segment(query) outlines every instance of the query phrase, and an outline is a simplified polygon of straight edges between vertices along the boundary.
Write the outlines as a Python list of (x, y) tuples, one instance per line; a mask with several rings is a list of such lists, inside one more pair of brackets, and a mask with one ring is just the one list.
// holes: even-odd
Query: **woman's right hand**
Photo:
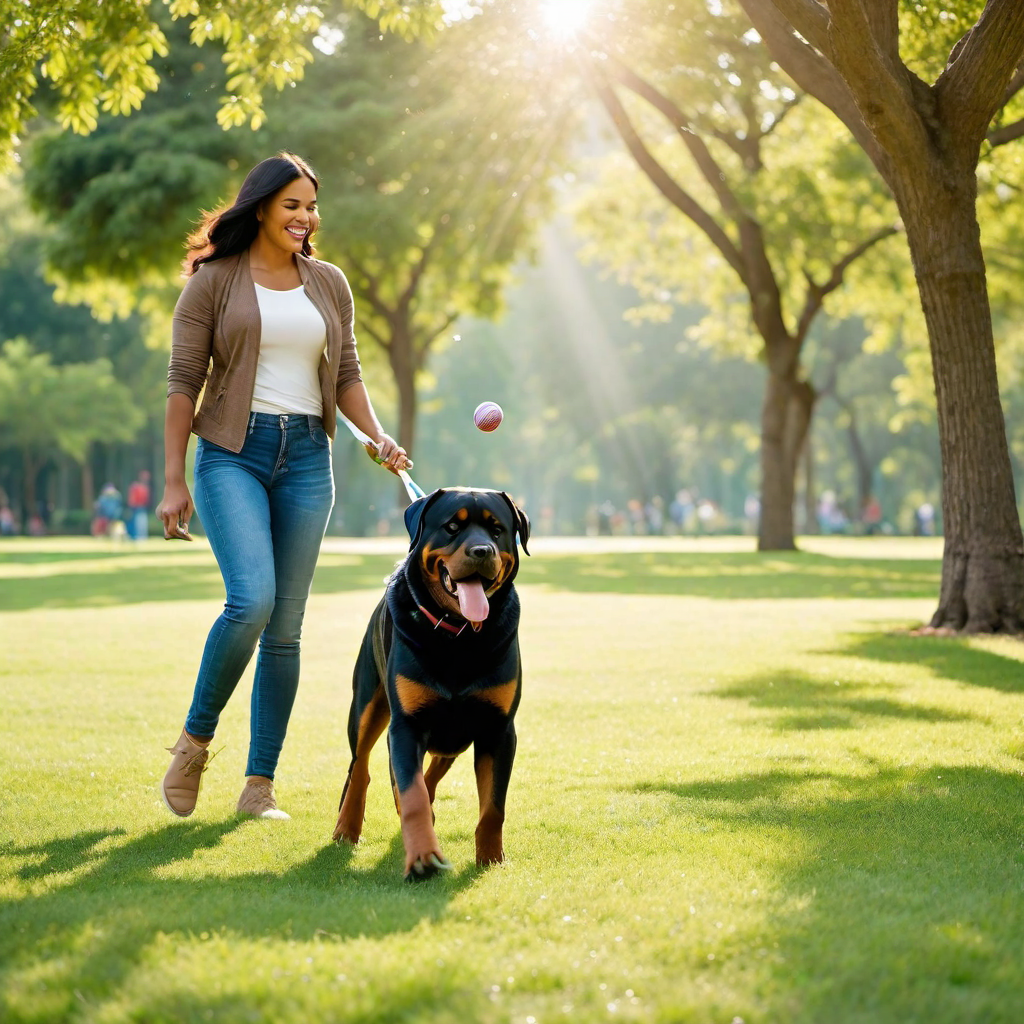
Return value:
[(194, 540), (189, 531), (189, 523), (194, 511), (194, 505), (187, 485), (183, 482), (176, 484), (170, 483), (165, 486), (164, 495), (156, 510), (157, 517), (162, 520), (164, 528), (164, 540), (176, 539), (188, 541)]

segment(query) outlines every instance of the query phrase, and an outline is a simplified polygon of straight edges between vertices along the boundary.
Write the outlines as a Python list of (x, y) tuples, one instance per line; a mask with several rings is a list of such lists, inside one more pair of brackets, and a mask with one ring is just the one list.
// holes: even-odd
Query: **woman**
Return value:
[[(207, 217), (190, 239), (185, 272), (190, 275), (175, 308), (165, 427), (165, 493), (157, 511), (167, 539), (191, 539), (188, 528), (194, 508), (198, 511), (225, 582), (226, 604), (207, 639), (189, 712), (160, 790), (167, 807), (181, 817), (193, 813), (219, 716), (260, 641), (252, 696), (247, 776), (237, 811), (266, 818), (288, 818), (276, 805), (273, 780), (298, 684), (300, 629), (313, 572), (334, 499), (329, 439), (335, 435), (336, 407), (377, 443), (376, 455), (393, 473), (407, 465), (404, 451), (381, 428), (361, 378), (353, 330), (353, 299), (341, 270), (314, 258), (310, 240), (318, 225), (316, 175), (300, 158), (284, 152), (253, 167), (231, 207)], [(185, 455), (191, 431), (198, 435), (194, 475), (195, 507), (185, 479)], [(206, 386), (198, 413), (196, 401)]]

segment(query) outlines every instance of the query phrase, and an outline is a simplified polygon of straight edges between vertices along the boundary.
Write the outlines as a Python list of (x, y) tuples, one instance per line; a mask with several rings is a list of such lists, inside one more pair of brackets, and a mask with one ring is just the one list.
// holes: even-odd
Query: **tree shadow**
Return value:
[[(204, 549), (188, 555), (177, 548), (172, 558), (128, 552), (123, 556), (107, 553), (88, 557), (110, 559), (109, 569), (82, 572), (74, 558), (61, 558), (46, 575), (5, 578), (0, 589), (0, 611), (23, 611), (42, 608), (108, 607), (147, 602), (210, 600), (224, 601), (224, 589), (221, 576), (211, 553)], [(336, 593), (377, 588), (383, 593), (384, 581), (394, 569), (395, 559), (392, 555), (324, 555), (315, 575), (312, 588), (314, 593)], [(59, 565), (67, 561), (68, 572), (59, 572)]]
[(22, 847), (7, 844), (4, 854), (29, 860), (14, 872), (23, 882), (36, 883), (48, 877), (52, 884), (45, 892), (0, 899), (0, 993), (21, 973), (44, 961), (50, 963), (51, 991), (63, 992), (73, 1006), (76, 995), (107, 1001), (128, 978), (162, 934), (224, 934), (254, 940), (277, 939), (338, 941), (410, 931), (422, 922), (441, 919), (451, 900), (481, 876), (482, 870), (472, 865), (414, 886), (402, 880), (404, 853), (399, 834), (376, 863), (354, 870), (352, 846), (326, 843), (307, 859), (280, 872), (259, 871), (194, 879), (166, 873), (215, 849), (235, 830), (247, 830), (257, 843), (267, 823), (237, 816), (220, 822), (176, 822), (126, 839), (123, 829), (98, 830)]
[[(855, 685), (846, 685), (842, 681), (826, 682), (798, 671), (785, 670), (759, 674), (729, 687), (707, 691), (708, 696), (746, 701), (751, 707), (774, 713), (771, 726), (778, 730), (799, 730), (848, 729), (868, 726), (885, 719), (928, 722), (952, 722), (977, 720), (978, 716), (966, 712), (908, 703), (885, 697), (862, 695), (862, 687)], [(883, 684), (873, 683), (869, 689), (876, 693)]]
[(572, 592), (687, 595), (719, 599), (836, 598), (933, 598), (939, 589), (941, 563), (937, 560), (847, 559), (804, 552), (780, 553), (708, 552), (619, 552), (607, 553), (556, 555), (522, 560), (519, 581)]
[(1020, 656), (1015, 657), (972, 646), (968, 637), (915, 636), (908, 634), (872, 633), (851, 635), (848, 643), (842, 650), (822, 652), (889, 663), (910, 663), (928, 667), (939, 677), (974, 686), (981, 686), (1008, 693), (1024, 693), (1024, 644), (1015, 638), (1005, 637), (1000, 640)]
[[(763, 974), (758, 990), (769, 995), (758, 1011), (762, 1019), (794, 1022), (961, 1019), (1010, 1021), (1019, 1019), (1019, 959), (1024, 910), (1018, 895), (1024, 882), (1024, 829), (1020, 817), (1021, 781), (1019, 772), (965, 765), (883, 766), (867, 763), (864, 775), (779, 770), (693, 784), (641, 783), (638, 792), (664, 794), (679, 815), (720, 822), (732, 849), (755, 865), (764, 862), (757, 898), (768, 902), (757, 934), (739, 934), (722, 943), (714, 969), (719, 971), (734, 957)], [(765, 843), (774, 844), (774, 853), (764, 858)]]

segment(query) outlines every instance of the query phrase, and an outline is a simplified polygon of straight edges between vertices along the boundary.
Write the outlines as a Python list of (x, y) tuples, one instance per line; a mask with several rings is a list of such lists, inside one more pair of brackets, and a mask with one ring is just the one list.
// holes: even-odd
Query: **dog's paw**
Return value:
[(413, 882), (425, 880), (434, 876), (439, 873), (453, 870), (453, 865), (445, 858), (434, 853), (430, 853), (426, 858), (418, 857), (407, 869), (404, 877), (406, 881)]
[(339, 819), (332, 835), (332, 841), (339, 845), (355, 845), (359, 843), (361, 829), (352, 827), (352, 825)]

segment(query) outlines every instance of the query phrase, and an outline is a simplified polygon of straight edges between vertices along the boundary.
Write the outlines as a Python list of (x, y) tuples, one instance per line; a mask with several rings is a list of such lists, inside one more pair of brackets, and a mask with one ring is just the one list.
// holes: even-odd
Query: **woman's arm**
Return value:
[(165, 539), (191, 539), (188, 528), (189, 522), (194, 511), (194, 505), (185, 477), (185, 461), (194, 413), (194, 402), (186, 394), (173, 393), (167, 397), (164, 444), (165, 450), (165, 487), (163, 497), (156, 511), (157, 516), (163, 521)]
[(338, 397), (338, 407), (342, 414), (379, 445), (376, 449), (366, 448), (371, 458), (380, 459), (385, 467), (395, 474), (409, 464), (406, 452), (390, 436), (385, 433), (374, 411), (365, 384), (360, 381), (345, 388)]
[(206, 380), (211, 356), (214, 330), (214, 302), (209, 273), (200, 269), (187, 282), (177, 302), (172, 323), (172, 343), (168, 377), (168, 394), (165, 416), (165, 491), (155, 513), (163, 521), (165, 539), (192, 539), (187, 527), (195, 508), (185, 478), (185, 458), (198, 396)]

